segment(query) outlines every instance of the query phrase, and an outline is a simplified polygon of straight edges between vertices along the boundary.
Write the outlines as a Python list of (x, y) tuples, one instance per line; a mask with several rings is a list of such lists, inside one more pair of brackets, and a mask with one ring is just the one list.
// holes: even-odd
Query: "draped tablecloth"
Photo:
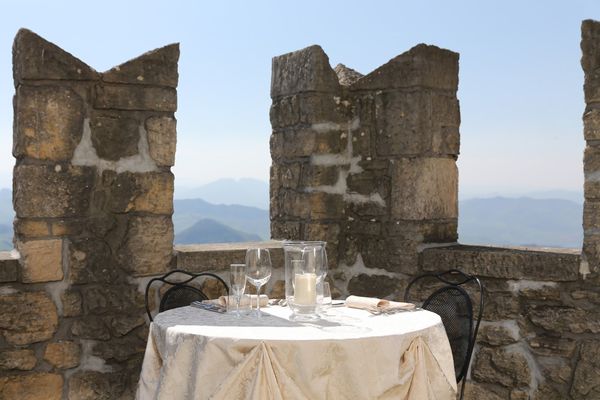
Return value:
[(394, 399), (437, 400), (454, 399), (456, 395), (456, 384), (451, 350), (439, 315), (423, 310), (386, 315), (374, 315), (364, 310), (341, 307), (332, 308), (324, 319), (309, 323), (289, 321), (291, 311), (286, 307), (267, 307), (261, 320), (247, 314), (238, 319), (231, 314), (221, 314), (191, 307), (184, 307), (160, 313), (151, 325), (137, 393), (137, 399), (208, 399), (219, 400), (256, 399), (288, 399), (295, 400), (336, 399)]

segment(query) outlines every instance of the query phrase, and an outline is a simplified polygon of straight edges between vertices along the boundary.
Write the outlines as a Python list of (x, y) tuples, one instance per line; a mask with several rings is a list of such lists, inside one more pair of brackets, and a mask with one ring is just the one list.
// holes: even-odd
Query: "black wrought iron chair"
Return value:
[[(216, 280), (223, 285), (226, 293), (229, 294), (229, 289), (225, 281), (217, 275), (209, 272), (195, 273), (182, 270), (173, 270), (163, 276), (151, 279), (146, 286), (145, 295), (145, 303), (146, 311), (150, 321), (153, 321), (149, 304), (149, 293), (151, 285), (156, 282), (161, 282), (172, 286), (165, 291), (160, 300), (158, 313), (168, 310), (189, 305), (194, 301), (208, 300), (208, 296), (197, 286), (190, 285), (189, 283), (199, 278), (211, 278)], [(174, 280), (171, 276), (175, 274), (187, 275), (187, 278), (182, 280)]]
[[(421, 308), (437, 313), (441, 318), (447, 334), (453, 355), (457, 384), (462, 380), (460, 399), (463, 399), (466, 378), (484, 307), (484, 287), (476, 276), (466, 274), (459, 270), (454, 269), (439, 273), (428, 273), (418, 276), (411, 281), (406, 289), (404, 299), (408, 302), (415, 302), (410, 295), (410, 290), (415, 287), (415, 283), (420, 282), (424, 284), (427, 280), (442, 284), (436, 287), (433, 293), (423, 301)], [(474, 295), (479, 295), (479, 308), (474, 310), (472, 298), (464, 288), (471, 285), (475, 291)]]

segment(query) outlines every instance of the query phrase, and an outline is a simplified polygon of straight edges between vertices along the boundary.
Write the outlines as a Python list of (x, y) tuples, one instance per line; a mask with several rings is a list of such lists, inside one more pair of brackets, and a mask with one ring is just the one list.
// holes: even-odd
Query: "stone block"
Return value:
[(122, 372), (120, 373), (105, 373), (93, 371), (78, 371), (69, 379), (68, 400), (101, 400), (124, 399), (135, 398), (134, 393), (128, 393), (129, 388), (127, 382), (128, 376)]
[(327, 155), (331, 154), (336, 155), (346, 150), (347, 134), (339, 130), (329, 130), (318, 132), (311, 128), (302, 127), (287, 130), (272, 134), (271, 149), (271, 153), (274, 160), (284, 159), (307, 158), (316, 155)]
[(382, 199), (389, 199), (391, 191), (391, 178), (387, 175), (378, 171), (371, 171), (368, 170), (348, 175), (346, 183), (347, 183), (347, 188), (349, 193), (356, 193), (366, 195), (379, 194)]
[(335, 92), (340, 90), (340, 85), (336, 74), (329, 64), (329, 60), (327, 56), (320, 46), (314, 45), (304, 49), (289, 53), (273, 58), (272, 63), (271, 98), (275, 99), (282, 96), (306, 92)]
[(587, 200), (584, 202), (583, 219), (583, 225), (584, 231), (600, 229), (600, 201), (595, 201)]
[(302, 169), (302, 163), (273, 163), (270, 170), (270, 187), (280, 187), (288, 189), (296, 189), (299, 187)]
[(475, 363), (471, 371), (473, 378), (479, 382), (499, 384), (508, 388), (528, 386), (531, 380), (531, 372), (525, 356), (520, 352), (510, 352), (500, 348), (495, 349), (485, 348), (481, 348), (476, 355)]
[(102, 319), (97, 316), (90, 316), (74, 321), (71, 327), (71, 334), (75, 337), (83, 339), (102, 340), (109, 340), (111, 336), (108, 328), (105, 324)]
[(419, 268), (419, 257), (415, 243), (408, 242), (401, 239), (369, 236), (370, 237), (357, 237), (359, 251), (367, 268), (379, 269), (381, 268), (393, 272), (398, 272), (406, 274), (414, 274), (418, 272)]
[(143, 355), (146, 347), (146, 340), (132, 335), (121, 338), (114, 338), (105, 342), (100, 342), (94, 345), (92, 352), (93, 355), (110, 362), (124, 362), (137, 355), (139, 356)]
[(509, 394), (508, 394), (506, 389), (492, 385), (488, 385), (475, 382), (471, 381), (467, 381), (465, 387), (464, 400), (505, 400), (509, 398)]
[(88, 213), (91, 188), (95, 178), (94, 169), (87, 167), (79, 167), (71, 166), (63, 168), (57, 168), (53, 166), (33, 165), (17, 165), (14, 170), (14, 190), (13, 197), (15, 210), (18, 218), (56, 218), (84, 216)]
[(591, 181), (586, 181), (584, 184), (584, 196), (587, 201), (587, 199), (594, 200), (599, 200), (600, 198), (600, 181), (595, 181), (589, 180)]
[(17, 350), (8, 350), (0, 351), (0, 370), (24, 370), (22, 371), (32, 370), (35, 366), (37, 362), (35, 355), (33, 350), (29, 349), (21, 349)]
[(271, 290), (269, 294), (269, 298), (274, 299), (285, 299), (286, 296), (285, 291), (285, 281), (283, 280), (277, 280), (273, 285)]
[(16, 218), (13, 223), (15, 231), (19, 236), (24, 237), (33, 238), (46, 237), (51, 235), (50, 226), (49, 222), (45, 220), (40, 220), (20, 219)]
[(351, 278), (348, 284), (348, 292), (354, 295), (372, 297), (380, 297), (378, 298), (388, 297), (400, 293), (400, 289), (402, 288), (403, 282), (396, 278), (385, 275), (370, 275), (362, 273)]
[(171, 172), (124, 173), (116, 174), (112, 171), (105, 171), (103, 174), (103, 184), (109, 187), (110, 192), (110, 196), (108, 200), (110, 211), (117, 213), (132, 212), (146, 212), (154, 214), (171, 215), (173, 210), (174, 177)]
[(82, 284), (99, 282), (106, 283), (112, 283), (120, 279), (120, 274), (117, 268), (110, 268), (115, 262), (111, 256), (111, 248), (104, 240), (83, 238), (84, 239), (73, 239), (69, 244), (69, 281), (73, 284)]
[(309, 194), (296, 192), (291, 190), (280, 190), (279, 193), (273, 194), (271, 197), (270, 213), (272, 222), (276, 218), (284, 216), (288, 218), (308, 219), (311, 215)]
[(61, 369), (66, 369), (73, 368), (79, 365), (81, 350), (78, 343), (71, 341), (60, 341), (47, 344), (44, 354), (44, 360), (45, 360), (55, 367)]
[(93, 112), (90, 121), (91, 138), (93, 146), (99, 158), (111, 161), (116, 161), (122, 158), (133, 156), (138, 154), (138, 144), (140, 137), (140, 121), (130, 114), (124, 113), (103, 111), (105, 112)]
[(67, 290), (61, 294), (62, 310), (62, 317), (73, 317), (80, 316), (82, 312), (82, 300), (81, 295), (78, 291), (72, 290)]
[(124, 284), (115, 284), (111, 285), (90, 285), (82, 293), (84, 308), (86, 315), (100, 315), (108, 313), (122, 315), (137, 314), (144, 306), (144, 295), (138, 291), (136, 286)]
[(581, 43), (582, 55), (581, 64), (585, 74), (585, 79), (584, 90), (586, 104), (600, 100), (600, 30), (598, 21), (588, 20), (582, 21), (582, 39)]
[(63, 377), (59, 374), (44, 372), (38, 372), (26, 374), (0, 377), (0, 399), (37, 400), (61, 400), (63, 388)]
[(136, 85), (120, 85), (100, 84), (95, 86), (93, 106), (98, 109), (131, 110), (169, 112), (175, 112), (177, 109), (177, 94), (175, 89), (163, 87), (156, 87)]
[(400, 92), (396, 91), (379, 93), (375, 97), (375, 125), (377, 154), (381, 156), (405, 156), (446, 155), (457, 156), (459, 152), (459, 135), (460, 115), (458, 101), (455, 96), (446, 95), (433, 92)]
[(363, 77), (351, 86), (351, 90), (375, 90), (379, 89), (386, 90), (397, 88), (408, 88), (423, 87), (440, 89), (452, 91), (456, 91), (458, 87), (458, 66), (459, 54), (454, 52), (429, 45), (419, 44), (408, 51), (394, 58), (385, 64)]
[(340, 102), (338, 97), (329, 93), (305, 93), (302, 94), (284, 97), (274, 100), (270, 110), (270, 118), (272, 127), (275, 129), (291, 127), (298, 125), (307, 125), (320, 124), (323, 126), (332, 125), (345, 126), (351, 118), (351, 116)]
[(15, 131), (13, 153), (16, 158), (26, 157), (43, 160), (56, 161), (67, 161), (71, 159), (74, 151), (81, 139), (83, 131), (84, 111), (84, 102), (72, 89), (55, 86), (19, 86), (17, 90), (15, 112)]
[(576, 343), (574, 340), (567, 338), (560, 338), (548, 336), (536, 336), (528, 340), (528, 342), (532, 352), (537, 355), (551, 357), (565, 357), (570, 358), (574, 353), (576, 347)]
[(519, 291), (519, 295), (523, 298), (528, 300), (539, 301), (561, 301), (561, 287), (557, 285), (544, 285), (540, 287), (522, 288)]
[(446, 158), (422, 158), (410, 159), (406, 158), (396, 160), (393, 167), (392, 178), (391, 210), (393, 217), (408, 220), (422, 220), (452, 218), (458, 218), (458, 171), (454, 160)]
[(393, 220), (388, 222), (383, 225), (383, 233), (387, 236), (398, 237), (418, 243), (451, 243), (456, 242), (458, 238), (457, 227), (458, 224), (456, 219), (433, 221), (421, 221)]
[(516, 280), (522, 279), (540, 281), (577, 281), (581, 255), (544, 251), (530, 251), (491, 247), (458, 245), (446, 247), (426, 249), (423, 251), (422, 264), (424, 269), (428, 271), (436, 271), (441, 264), (449, 268), (457, 268), (466, 273), (473, 274), (481, 277), (498, 278)]
[(575, 334), (590, 333), (596, 334), (600, 333), (600, 313), (575, 308), (547, 306), (530, 306), (527, 312), (530, 321), (536, 326), (550, 332), (552, 334), (562, 335), (566, 332), (577, 333)]
[(0, 309), (3, 311), (0, 314), (0, 331), (8, 343), (15, 345), (24, 345), (47, 340), (53, 336), (57, 328), (58, 323), (58, 319), (56, 307), (51, 298), (44, 292), (21, 292), (8, 289), (0, 295)]
[(147, 52), (142, 55), (110, 69), (102, 74), (102, 78), (103, 82), (133, 84), (144, 84), (162, 86), (166, 86), (176, 88), (178, 83), (178, 74), (179, 44), (175, 43)]
[(176, 119), (171, 117), (150, 117), (145, 122), (145, 126), (147, 134), (150, 156), (159, 166), (173, 166), (175, 162), (176, 142)]
[(585, 181), (588, 182), (598, 181), (596, 175), (600, 174), (600, 147), (587, 145), (585, 149), (584, 154), (584, 171)]
[(329, 166), (305, 164), (302, 169), (302, 177), (299, 186), (304, 187), (335, 186), (340, 178), (341, 169), (337, 166)]
[(13, 45), (13, 71), (15, 84), (28, 80), (93, 80), (98, 78), (98, 73), (81, 61), (52, 43), (47, 41), (31, 31), (21, 28), (16, 36)]
[(15, 282), (18, 278), (18, 259), (13, 259), (9, 252), (0, 252), (0, 283), (11, 282)]
[(490, 346), (503, 346), (514, 343), (520, 338), (513, 333), (513, 332), (506, 327), (501, 325), (492, 325), (490, 324), (481, 326), (479, 331), (477, 341), (486, 344)]
[(320, 219), (334, 219), (338, 218), (343, 214), (344, 206), (344, 201), (342, 195), (319, 192), (313, 192), (308, 194), (308, 202), (301, 205), (306, 208), (308, 208), (310, 217), (311, 220)]
[(300, 240), (301, 224), (298, 222), (292, 222), (280, 221), (272, 221), (270, 229), (271, 233), (271, 238), (278, 240)]
[(168, 271), (173, 257), (173, 225), (170, 217), (132, 216), (129, 221), (126, 237), (118, 253), (118, 257), (121, 265), (124, 269), (135, 276), (143, 276), (160, 274)]
[(20, 252), (21, 276), (22, 283), (33, 283), (42, 282), (59, 281), (63, 279), (62, 258), (62, 247), (63, 241), (59, 239), (51, 240), (32, 240), (24, 242), (17, 241), (17, 248)]
[(600, 140), (600, 109), (593, 108), (586, 110), (583, 116), (584, 130), (584, 138), (587, 140)]
[(584, 400), (600, 398), (600, 341), (596, 340), (588, 340), (582, 343), (580, 350), (580, 357), (576, 366), (570, 393), (572, 398)]

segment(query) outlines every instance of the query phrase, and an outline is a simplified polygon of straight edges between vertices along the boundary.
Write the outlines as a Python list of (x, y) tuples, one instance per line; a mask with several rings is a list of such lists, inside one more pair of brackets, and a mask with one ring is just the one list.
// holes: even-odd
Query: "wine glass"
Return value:
[(247, 281), (257, 288), (257, 303), (256, 316), (261, 317), (260, 308), (260, 291), (262, 286), (267, 283), (271, 276), (271, 261), (270, 254), (268, 249), (252, 248), (254, 249), (248, 249), (246, 255), (246, 277)]
[(240, 319), (240, 312), (239, 310), (241, 297), (244, 293), (246, 284), (246, 264), (230, 264), (230, 289), (233, 295), (234, 299), (236, 303), (236, 317)]

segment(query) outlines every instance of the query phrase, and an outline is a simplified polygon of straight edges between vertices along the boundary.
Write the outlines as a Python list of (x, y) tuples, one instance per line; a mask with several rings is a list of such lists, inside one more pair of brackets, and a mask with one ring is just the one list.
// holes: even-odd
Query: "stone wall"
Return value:
[(457, 54), (431, 46), (419, 45), (365, 76), (340, 64), (332, 70), (322, 48), (314, 46), (273, 59), (271, 127), (271, 217), (273, 238), (327, 239), (332, 281), (340, 292), (401, 298), (408, 279), (424, 271), (439, 271), (458, 268), (481, 277), (486, 288), (483, 321), (465, 399), (600, 399), (600, 339), (600, 329), (598, 264), (600, 251), (600, 220), (594, 215), (600, 208), (600, 193), (594, 185), (600, 180), (600, 133), (600, 96), (600, 23), (589, 21), (583, 23), (582, 64), (586, 75), (585, 86), (586, 110), (584, 119), (587, 148), (585, 154), (585, 252), (533, 249), (510, 249), (457, 245), (457, 175), (455, 161), (459, 151), (458, 62)]
[(16, 35), (13, 50), (15, 93), (14, 99), (14, 171), (13, 200), (16, 213), (14, 244), (20, 255), (19, 262), (3, 255), (0, 264), (0, 398), (43, 399), (111, 399), (132, 397), (147, 337), (141, 277), (166, 271), (174, 265), (172, 213), (173, 175), (169, 168), (174, 164), (176, 127), (178, 44), (170, 45), (148, 53), (101, 74), (71, 55), (26, 29)]
[(405, 278), (418, 271), (418, 249), (425, 244), (455, 242), (457, 238), (457, 190), (458, 178), (456, 160), (459, 150), (459, 106), (456, 94), (458, 83), (458, 54), (432, 46), (419, 45), (365, 76), (340, 64), (332, 70), (327, 56), (318, 45), (274, 58), (271, 91), (273, 102), (270, 114), (273, 131), (271, 138), (271, 232), (273, 238), (326, 240), (332, 277), (340, 292), (367, 295), (391, 296), (399, 295)]

